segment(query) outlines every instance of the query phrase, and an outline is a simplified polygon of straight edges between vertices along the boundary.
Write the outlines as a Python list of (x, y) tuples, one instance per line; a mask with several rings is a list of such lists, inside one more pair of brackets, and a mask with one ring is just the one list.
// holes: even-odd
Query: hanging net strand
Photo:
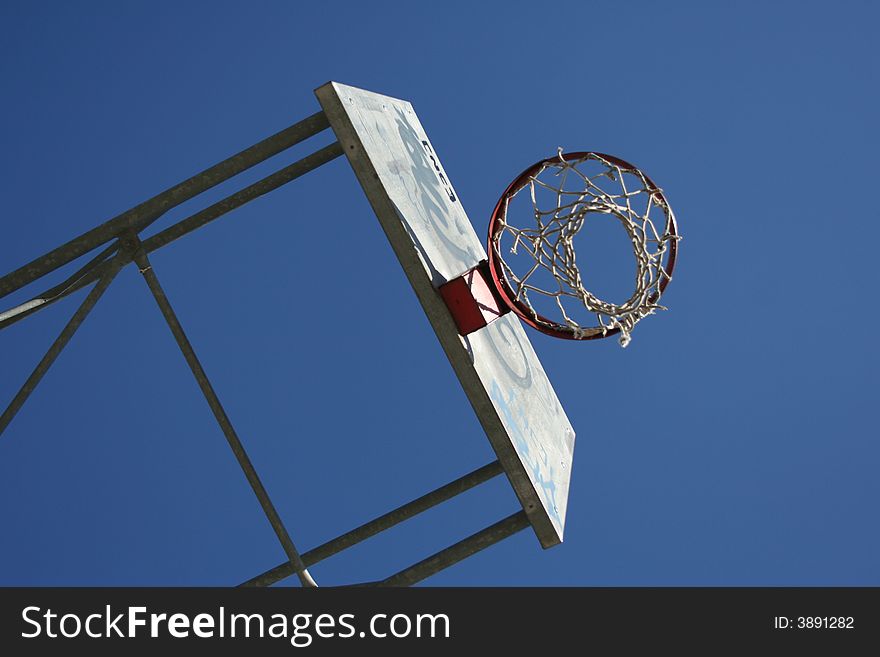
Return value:
[[(617, 328), (621, 347), (629, 344), (634, 326), (643, 318), (665, 308), (658, 303), (666, 285), (671, 279), (677, 233), (673, 214), (661, 190), (638, 169), (616, 158), (596, 153), (563, 154), (561, 147), (556, 157), (542, 162), (511, 186), (496, 211), (490, 247), (500, 266), (504, 284), (518, 308), (539, 328), (544, 327), (576, 339), (602, 337)], [(584, 226), (589, 213), (605, 214), (618, 219), (628, 235), (636, 261), (635, 289), (629, 299), (619, 304), (600, 299), (586, 288), (576, 261), (574, 239)], [(514, 225), (508, 215), (510, 203), (528, 188), (534, 223), (526, 228)], [(574, 318), (569, 305), (574, 302), (596, 317), (596, 326), (585, 326)], [(517, 273), (502, 253), (502, 242), (509, 245), (508, 253), (532, 258), (525, 267), (517, 258)], [(558, 322), (545, 317), (535, 308), (535, 301), (545, 310), (548, 298), (560, 315)], [(556, 199), (549, 207), (541, 207), (541, 200)]]

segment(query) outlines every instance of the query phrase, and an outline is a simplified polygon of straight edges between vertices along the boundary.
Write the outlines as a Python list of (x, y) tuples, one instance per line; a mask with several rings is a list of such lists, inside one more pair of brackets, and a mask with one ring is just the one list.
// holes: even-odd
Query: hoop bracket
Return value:
[(483, 261), (474, 268), (440, 286), (438, 290), (453, 318), (460, 334), (464, 336), (486, 326), (511, 310), (499, 297), (492, 282), (488, 261)]

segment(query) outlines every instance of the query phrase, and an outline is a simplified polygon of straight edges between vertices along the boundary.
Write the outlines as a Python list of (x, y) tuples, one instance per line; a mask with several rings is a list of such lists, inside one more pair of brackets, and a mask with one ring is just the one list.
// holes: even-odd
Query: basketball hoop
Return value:
[[(636, 322), (660, 309), (659, 300), (672, 277), (679, 238), (675, 218), (662, 190), (636, 167), (616, 157), (594, 152), (563, 153), (560, 147), (557, 156), (540, 161), (527, 169), (509, 185), (495, 207), (489, 225), (489, 267), (492, 279), (503, 301), (526, 323), (538, 330), (556, 337), (579, 340), (596, 339), (618, 334), (621, 346), (626, 347)], [(636, 260), (635, 290), (629, 298), (620, 304), (600, 299), (586, 288), (576, 262), (574, 240), (590, 218), (603, 214), (619, 220), (628, 235)], [(521, 195), (527, 189), (530, 205), (523, 203)]]

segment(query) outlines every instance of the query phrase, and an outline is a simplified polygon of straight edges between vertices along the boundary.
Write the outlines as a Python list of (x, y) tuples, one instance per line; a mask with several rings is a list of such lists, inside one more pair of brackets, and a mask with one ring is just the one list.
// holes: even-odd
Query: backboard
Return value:
[(434, 149), (409, 102), (332, 82), (317, 89), (315, 93), (459, 380), (543, 547), (549, 547), (562, 542), (574, 445), (575, 434), (516, 314), (507, 313), (465, 336), (460, 335), (454, 319), (437, 288), (466, 273), (488, 257)]

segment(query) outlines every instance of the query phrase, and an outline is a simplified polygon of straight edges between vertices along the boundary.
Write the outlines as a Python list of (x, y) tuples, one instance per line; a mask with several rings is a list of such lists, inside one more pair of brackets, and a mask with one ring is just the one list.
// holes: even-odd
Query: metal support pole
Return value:
[(120, 269), (131, 257), (129, 253), (123, 251), (113, 258), (109, 267), (92, 289), (13, 399), (0, 418), (0, 436), (2, 434), (64, 348), (110, 284)]
[[(337, 141), (227, 197), (199, 212), (169, 227), (144, 241), (141, 248), (147, 253), (152, 252), (218, 218), (224, 214), (289, 182), (342, 155), (342, 149)], [(106, 260), (108, 248), (64, 282), (23, 304), (0, 314), (0, 330), (85, 286), (99, 277), (109, 264)]]
[[(134, 258), (174, 336), (176, 341), (231, 448), (280, 542), (303, 586), (318, 586), (310, 575), (247, 454), (216, 394), (156, 276), (144, 251), (139, 249), (135, 253)], [(139, 248), (140, 244), (135, 236), (132, 240)]]
[(230, 211), (295, 179), (342, 155), (344, 150), (337, 141), (329, 145), (230, 196), (144, 240), (142, 249), (148, 253), (158, 249)]
[[(502, 467), (498, 461), (494, 461), (460, 478), (356, 528), (303, 554), (302, 559), (307, 566), (311, 566), (433, 507), (458, 495), (502, 473)], [(283, 563), (245, 582), (239, 586), (248, 587), (269, 586), (293, 574), (293, 569), (289, 563)]]
[(483, 530), (388, 578), (375, 584), (378, 586), (389, 587), (410, 586), (440, 571), (516, 533), (530, 525), (525, 512), (521, 510)]
[(207, 190), (329, 127), (329, 123), (322, 111), (317, 113), (283, 130), (163, 192), (91, 230), (78, 236), (61, 246), (0, 278), (0, 298), (7, 295), (114, 238), (130, 231), (139, 232), (169, 210)]

